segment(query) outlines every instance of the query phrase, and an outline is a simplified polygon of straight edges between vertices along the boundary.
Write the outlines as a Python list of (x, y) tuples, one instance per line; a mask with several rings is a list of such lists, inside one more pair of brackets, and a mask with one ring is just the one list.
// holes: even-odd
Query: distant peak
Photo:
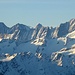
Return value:
[(2, 22), (0, 22), (0, 24), (5, 24)]
[(36, 25), (36, 28), (41, 28), (42, 27), (42, 23), (41, 25), (40, 23)]
[(29, 26), (27, 26), (23, 24), (18, 23), (11, 28), (16, 29), (20, 30), (23, 29), (27, 30), (30, 29)]
[(43, 25), (40, 23), (38, 23), (38, 25)]
[(0, 22), (0, 27), (8, 27), (2, 22)]
[(73, 18), (69, 21), (74, 21), (75, 19), (75, 18)]
[(0, 22), (0, 25), (6, 25), (2, 22)]
[(25, 25), (18, 23), (12, 27), (16, 28), (21, 28)]
[(17, 23), (16, 26), (26, 26), (23, 24)]
[(74, 23), (75, 22), (75, 18), (73, 18), (69, 21), (70, 23), (70, 25)]
[(14, 25), (15, 27), (20, 28), (20, 27), (22, 28), (25, 27), (23, 28), (27, 27), (29, 27), (25, 25), (20, 23), (16, 23), (18, 24)]

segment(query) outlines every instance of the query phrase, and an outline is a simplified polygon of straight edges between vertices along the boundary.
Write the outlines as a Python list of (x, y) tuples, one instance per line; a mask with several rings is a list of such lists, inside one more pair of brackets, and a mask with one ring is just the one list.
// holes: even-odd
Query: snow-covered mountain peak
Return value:
[(35, 28), (38, 29), (36, 28), (40, 29), (42, 26), (42, 24), (38, 23), (40, 24), (37, 24)]
[(71, 32), (75, 30), (75, 19), (71, 19), (69, 23), (70, 23), (69, 32)]
[(16, 30), (19, 29), (17, 30), (27, 29), (25, 30), (29, 29), (29, 27), (23, 24), (18, 23), (12, 27), (12, 28)]
[(74, 18), (69, 21), (71, 26), (75, 21), (75, 18)]
[(63, 23), (60, 24), (59, 27), (56, 27), (55, 30), (54, 34), (55, 32), (56, 34), (56, 36), (59, 37), (65, 36), (69, 33), (75, 30), (75, 19), (71, 19), (70, 21)]

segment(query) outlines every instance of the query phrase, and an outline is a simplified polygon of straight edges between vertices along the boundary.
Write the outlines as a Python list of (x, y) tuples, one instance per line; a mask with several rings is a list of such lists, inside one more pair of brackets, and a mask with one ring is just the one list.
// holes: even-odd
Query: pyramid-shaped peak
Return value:
[(36, 25), (41, 26), (43, 25), (39, 23)]
[(40, 23), (36, 25), (36, 28), (41, 28), (42, 27), (42, 23), (41, 25)]

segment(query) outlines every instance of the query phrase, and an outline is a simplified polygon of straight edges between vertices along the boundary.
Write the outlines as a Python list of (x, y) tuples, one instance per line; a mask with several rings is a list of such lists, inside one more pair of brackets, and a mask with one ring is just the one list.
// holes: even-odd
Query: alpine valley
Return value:
[(3, 22), (0, 22), (0, 75), (75, 75), (75, 19), (71, 19), (71, 20), (65, 23), (61, 23), (58, 27), (46, 27), (41, 24), (40, 23), (35, 26), (37, 27), (30, 27), (19, 23), (11, 27), (10, 28), (6, 26)]

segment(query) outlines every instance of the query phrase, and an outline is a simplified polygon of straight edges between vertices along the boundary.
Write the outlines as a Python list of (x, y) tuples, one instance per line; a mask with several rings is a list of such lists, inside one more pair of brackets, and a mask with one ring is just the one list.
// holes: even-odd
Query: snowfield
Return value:
[(0, 75), (75, 75), (75, 19), (71, 19), (69, 22), (63, 23), (59, 25), (60, 26), (54, 28), (52, 27), (45, 27), (43, 26), (39, 23), (36, 27), (32, 28), (30, 28), (30, 27), (19, 23), (10, 28), (5, 25), (5, 24), (1, 22), (0, 25)]

